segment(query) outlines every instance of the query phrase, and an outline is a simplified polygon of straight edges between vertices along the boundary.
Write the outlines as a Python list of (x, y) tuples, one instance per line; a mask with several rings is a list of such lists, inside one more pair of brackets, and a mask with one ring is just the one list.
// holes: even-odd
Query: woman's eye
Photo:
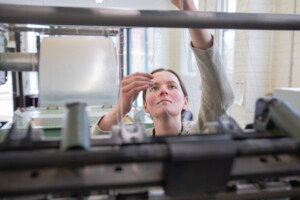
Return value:
[(151, 90), (152, 92), (157, 90), (159, 88), (155, 87), (150, 88), (150, 92)]
[(169, 88), (172, 89), (176, 89), (176, 86), (172, 85), (170, 85)]

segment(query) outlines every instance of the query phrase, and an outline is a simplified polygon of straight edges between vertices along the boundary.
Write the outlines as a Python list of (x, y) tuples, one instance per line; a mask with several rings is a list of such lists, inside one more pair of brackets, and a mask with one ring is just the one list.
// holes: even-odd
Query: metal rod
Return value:
[(0, 4), (0, 23), (34, 24), (65, 25), (77, 25), (100, 26), (119, 26), (132, 27), (150, 27), (205, 28), (238, 29), (276, 30), (300, 30), (300, 16), (293, 14), (269, 14), (247, 13), (232, 13), (210, 12), (180, 11), (127, 10), (96, 8), (82, 8), (60, 7), (31, 6), (19, 5)]
[[(20, 71), (18, 71), (18, 77), (19, 99), (19, 107), (21, 108), (25, 107), (25, 100), (23, 84), (23, 79), (22, 72)], [(15, 34), (16, 50), (17, 52), (21, 52), (21, 34), (17, 32)]]
[(119, 40), (119, 46), (120, 44), (119, 53), (119, 61), (120, 65), (119, 76), (119, 80), (122, 81), (124, 76), (124, 29), (122, 28), (120, 29)]
[(22, 53), (12, 52), (10, 53), (0, 53), (0, 66), (2, 66), (0, 69), (0, 70), (11, 71), (38, 71), (38, 57), (36, 53)]
[[(166, 144), (159, 142), (159, 138), (157, 138), (159, 143), (132, 145), (123, 146), (115, 145), (107, 146), (100, 151), (88, 151), (78, 150), (65, 152), (55, 150), (59, 143), (48, 144), (55, 149), (44, 151), (46, 150), (26, 151), (8, 151), (0, 154), (0, 170), (7, 170), (29, 168), (49, 167), (76, 166), (99, 164), (119, 163), (142, 162), (165, 162), (169, 160), (171, 155), (169, 151), (170, 147)], [(221, 137), (211, 137), (189, 136), (184, 138), (174, 137), (166, 138), (169, 144), (176, 144), (179, 149), (183, 147), (186, 151), (179, 158), (177, 154), (176, 159), (189, 159), (187, 151), (193, 152), (190, 158), (196, 159), (205, 156), (225, 156), (228, 154), (211, 150), (210, 152), (206, 151), (202, 152), (200, 149), (205, 150), (214, 147), (227, 145), (236, 148), (235, 157), (249, 157), (265, 155), (269, 155), (288, 154), (297, 155), (300, 148), (300, 141), (286, 138), (263, 139), (259, 139), (235, 141), (219, 140), (223, 135), (218, 135)], [(42, 149), (42, 144), (40, 146)]]
[(14, 26), (10, 26), (8, 29), (9, 31), (18, 32), (36, 32), (41, 34), (50, 35), (78, 35), (97, 36), (114, 36), (118, 34), (118, 31), (116, 30), (110, 30), (102, 28), (81, 28), (83, 27), (75, 28), (69, 28), (71, 27), (63, 28), (59, 27), (39, 28), (19, 27)]
[(145, 57), (144, 62), (145, 60), (144, 64), (145, 63), (144, 69), (145, 67), (145, 72), (148, 72), (149, 74), (148, 68), (149, 70), (148, 60), (149, 54), (148, 56), (149, 52), (148, 37), (148, 30), (146, 27), (144, 30), (144, 45)]
[(127, 75), (131, 74), (131, 55), (132, 41), (131, 43), (132, 39), (131, 28), (127, 28), (126, 31), (126, 53), (127, 69)]
[(17, 73), (13, 71), (12, 74), (12, 78), (13, 94), (13, 112), (16, 111), (17, 107), (18, 109), (17, 97), (18, 93), (17, 95), (18, 91), (17, 93)]
[(23, 79), (22, 72), (20, 71), (18, 71), (18, 75), (19, 91), (19, 107), (22, 108), (26, 107), (25, 104), (25, 99), (23, 85)]
[(36, 48), (39, 55), (40, 49), (40, 35), (36, 35)]
[[(295, 34), (293, 30), (291, 37), (290, 55), (289, 73), (289, 80), (288, 87), (292, 87), (293, 81), (292, 82), (293, 78), (293, 74), (294, 58), (294, 46)], [(294, 10), (293, 12), (295, 15), (296, 11), (296, 0), (294, 0)]]
[[(128, 163), (130, 164), (112, 165), (106, 164), (102, 165), (86, 166), (82, 168), (66, 168), (62, 169), (56, 168), (50, 168), (35, 170), (0, 171), (0, 193), (1, 199), (8, 197), (8, 199), (14, 199), (9, 197), (19, 196), (16, 199), (26, 199), (25, 195), (31, 195), (31, 199), (37, 199), (33, 194), (56, 194), (63, 193), (63, 197), (69, 198), (64, 194), (72, 194), (73, 199), (87, 199), (85, 198), (79, 198), (84, 194), (88, 195), (90, 191), (99, 191), (102, 195), (101, 191), (106, 191), (114, 189), (135, 188), (135, 192), (137, 188), (143, 188), (142, 191), (145, 191), (145, 187), (163, 185), (164, 174), (163, 171), (163, 165), (159, 163)], [(137, 198), (124, 198), (127, 199), (141, 199), (138, 194)], [(99, 198), (102, 199), (116, 199), (115, 198), (107, 198)], [(8, 185), (7, 180), (10, 180)], [(119, 199), (125, 199), (123, 198), (116, 198)]]
[(164, 144), (156, 144), (154, 145), (145, 145), (127, 146), (123, 146), (117, 149), (112, 148), (108, 148), (102, 151), (86, 151), (82, 150), (66, 151), (54, 151), (50, 150), (46, 151), (27, 151), (0, 153), (0, 170), (24, 169), (27, 168), (53, 167), (84, 166), (82, 165), (104, 164), (123, 163), (140, 162), (147, 162), (166, 161), (169, 155), (167, 146)]

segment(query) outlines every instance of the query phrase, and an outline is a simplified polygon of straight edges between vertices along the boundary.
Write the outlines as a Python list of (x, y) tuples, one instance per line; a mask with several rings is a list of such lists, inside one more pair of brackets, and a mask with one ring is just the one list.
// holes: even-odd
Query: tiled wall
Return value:
[[(234, 86), (237, 80), (244, 80), (246, 84), (244, 90), (244, 100), (243, 105), (233, 105), (232, 110), (232, 115), (238, 122), (242, 126), (253, 121), (255, 104), (257, 98), (273, 93), (275, 87), (289, 87), (290, 66), (291, 58), (293, 59), (292, 76), (292, 87), (300, 87), (300, 60), (299, 56), (300, 48), (300, 36), (299, 32), (294, 32), (294, 42), (292, 43), (292, 31), (243, 31), (236, 31), (235, 59), (233, 85)], [(237, 12), (266, 13), (294, 13), (294, 1), (292, 0), (287, 1), (279, 0), (239, 0), (237, 3)], [(296, 0), (296, 12), (299, 13), (300, 2)], [(293, 57), (291, 57), (291, 52), (293, 48)]]

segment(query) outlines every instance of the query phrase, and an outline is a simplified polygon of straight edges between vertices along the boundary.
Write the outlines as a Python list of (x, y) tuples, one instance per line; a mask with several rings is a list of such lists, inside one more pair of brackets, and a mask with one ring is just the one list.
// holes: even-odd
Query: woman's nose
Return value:
[(160, 92), (161, 97), (163, 95), (168, 95), (168, 93), (167, 89), (163, 87)]

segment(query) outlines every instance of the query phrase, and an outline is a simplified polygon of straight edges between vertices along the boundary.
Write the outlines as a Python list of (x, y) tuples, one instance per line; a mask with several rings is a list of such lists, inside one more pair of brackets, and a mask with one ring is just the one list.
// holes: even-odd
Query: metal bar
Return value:
[[(293, 71), (294, 61), (294, 48), (295, 34), (293, 30), (291, 37), (290, 55), (289, 73), (289, 80), (288, 87), (292, 87), (293, 81), (293, 73), (294, 69)], [(296, 0), (294, 0), (294, 10), (293, 12), (295, 15), (296, 11)]]
[[(2, 197), (38, 194), (49, 193), (61, 193), (59, 192), (67, 193), (69, 192), (74, 193), (78, 192), (110, 189), (127, 188), (139, 188), (147, 186), (153, 186), (162, 185), (163, 177), (163, 164), (159, 163), (130, 163), (126, 164), (108, 164), (89, 166), (78, 168), (51, 168), (32, 170), (0, 171), (0, 196)], [(8, 185), (7, 180), (11, 180)]]
[[(13, 151), (0, 154), (0, 170), (5, 169), (15, 169), (43, 167), (86, 165), (112, 163), (135, 162), (146, 162), (167, 161), (169, 157), (168, 146), (165, 144), (139, 144), (141, 145), (121, 146), (117, 149), (114, 148), (115, 145), (105, 147), (104, 151), (75, 151), (65, 152), (54, 150), (46, 151), (42, 150), (38, 151), (21, 151), (19, 152)], [(226, 144), (236, 148), (236, 157), (247, 157), (265, 155), (292, 154), (297, 154), (299, 151), (299, 141), (294, 141), (290, 139), (276, 139), (268, 140), (262, 139), (239, 141), (211, 141), (212, 137), (208, 137), (205, 141), (203, 137), (190, 136), (183, 139), (191, 139), (190, 142), (186, 141), (185, 151), (189, 147), (196, 147), (191, 150), (193, 159), (200, 158), (205, 154), (199, 149), (207, 148), (202, 145), (207, 144), (211, 147), (224, 146)], [(172, 143), (178, 141), (182, 138), (169, 138), (168, 142)], [(55, 148), (60, 143), (53, 143), (51, 147)], [(218, 155), (217, 151), (209, 155)], [(190, 157), (185, 157), (185, 153), (182, 159), (187, 159)]]
[(2, 68), (0, 68), (0, 70), (11, 71), (38, 71), (38, 61), (37, 54), (35, 53), (22, 53), (12, 52), (10, 53), (0, 53), (0, 66), (2, 66)]
[(127, 70), (127, 75), (131, 74), (131, 54), (132, 42), (131, 44), (132, 39), (131, 36), (132, 38), (131, 30), (132, 32), (131, 28), (127, 28), (126, 31), (126, 52), (127, 50), (126, 54)]
[(300, 141), (295, 139), (282, 138), (279, 138), (275, 139), (271, 139), (273, 140), (265, 139), (260, 139), (246, 140), (237, 144), (239, 144), (237, 155), (238, 156), (248, 156), (263, 155), (267, 155), (286, 154), (284, 153), (289, 154), (298, 153), (299, 149)]
[(50, 150), (38, 151), (27, 151), (0, 153), (0, 170), (25, 169), (33, 168), (54, 167), (82, 166), (86, 165), (103, 164), (123, 163), (138, 162), (163, 162), (167, 159), (169, 154), (167, 146), (163, 144), (158, 144), (154, 145), (148, 145), (124, 146), (117, 149), (107, 147), (104, 151), (81, 151), (77, 150), (65, 152), (63, 151)]
[(148, 72), (149, 73), (148, 69), (149, 69), (148, 61), (149, 53), (148, 37), (148, 30), (146, 27), (144, 30), (144, 35), (145, 33), (144, 38), (144, 47), (145, 53), (145, 57), (144, 61), (145, 59), (145, 64), (144, 69), (145, 67), (145, 72)]
[(234, 164), (231, 169), (230, 180), (233, 180), (260, 179), (272, 177), (274, 178), (278, 177), (291, 176), (300, 176), (300, 167), (298, 157), (289, 155), (279, 155), (275, 158), (274, 156), (262, 156), (242, 157), (234, 159)]
[(119, 57), (120, 67), (119, 76), (119, 80), (122, 81), (124, 76), (124, 29), (122, 28), (120, 29), (119, 40), (119, 46), (120, 44), (119, 53)]
[(291, 14), (270, 14), (248, 13), (233, 13), (211, 12), (179, 11), (165, 11), (143, 10), (127, 10), (115, 9), (93, 8), (51, 7), (0, 4), (0, 23), (6, 23), (29, 24), (69, 25), (107, 26), (147, 27), (200, 28), (240, 29), (274, 30), (300, 30), (300, 19), (299, 15)]
[(118, 34), (118, 31), (116, 30), (110, 30), (102, 28), (85, 28), (81, 27), (73, 28), (68, 27), (66, 28), (57, 27), (41, 28), (18, 27), (14, 26), (10, 26), (8, 29), (9, 31), (18, 32), (36, 32), (41, 34), (50, 35), (77, 35), (96, 36), (114, 36)]
[(39, 54), (40, 50), (40, 43), (41, 45), (40, 40), (40, 35), (36, 35), (36, 46), (38, 54)]
[[(18, 84), (19, 88), (18, 86), (19, 92), (19, 106), (20, 108), (25, 107), (25, 100), (23, 84), (23, 79), (22, 72), (20, 71), (18, 71)], [(21, 52), (21, 34), (16, 32), (15, 34), (16, 50), (17, 52)]]
[(16, 73), (17, 74), (16, 72), (12, 72), (12, 79), (13, 95), (13, 112), (15, 112), (18, 107), (17, 104), (18, 104), (17, 101), (17, 77)]
[(25, 99), (23, 85), (23, 79), (22, 72), (20, 71), (18, 71), (18, 77), (19, 93), (19, 106), (20, 108), (24, 108), (25, 106)]

